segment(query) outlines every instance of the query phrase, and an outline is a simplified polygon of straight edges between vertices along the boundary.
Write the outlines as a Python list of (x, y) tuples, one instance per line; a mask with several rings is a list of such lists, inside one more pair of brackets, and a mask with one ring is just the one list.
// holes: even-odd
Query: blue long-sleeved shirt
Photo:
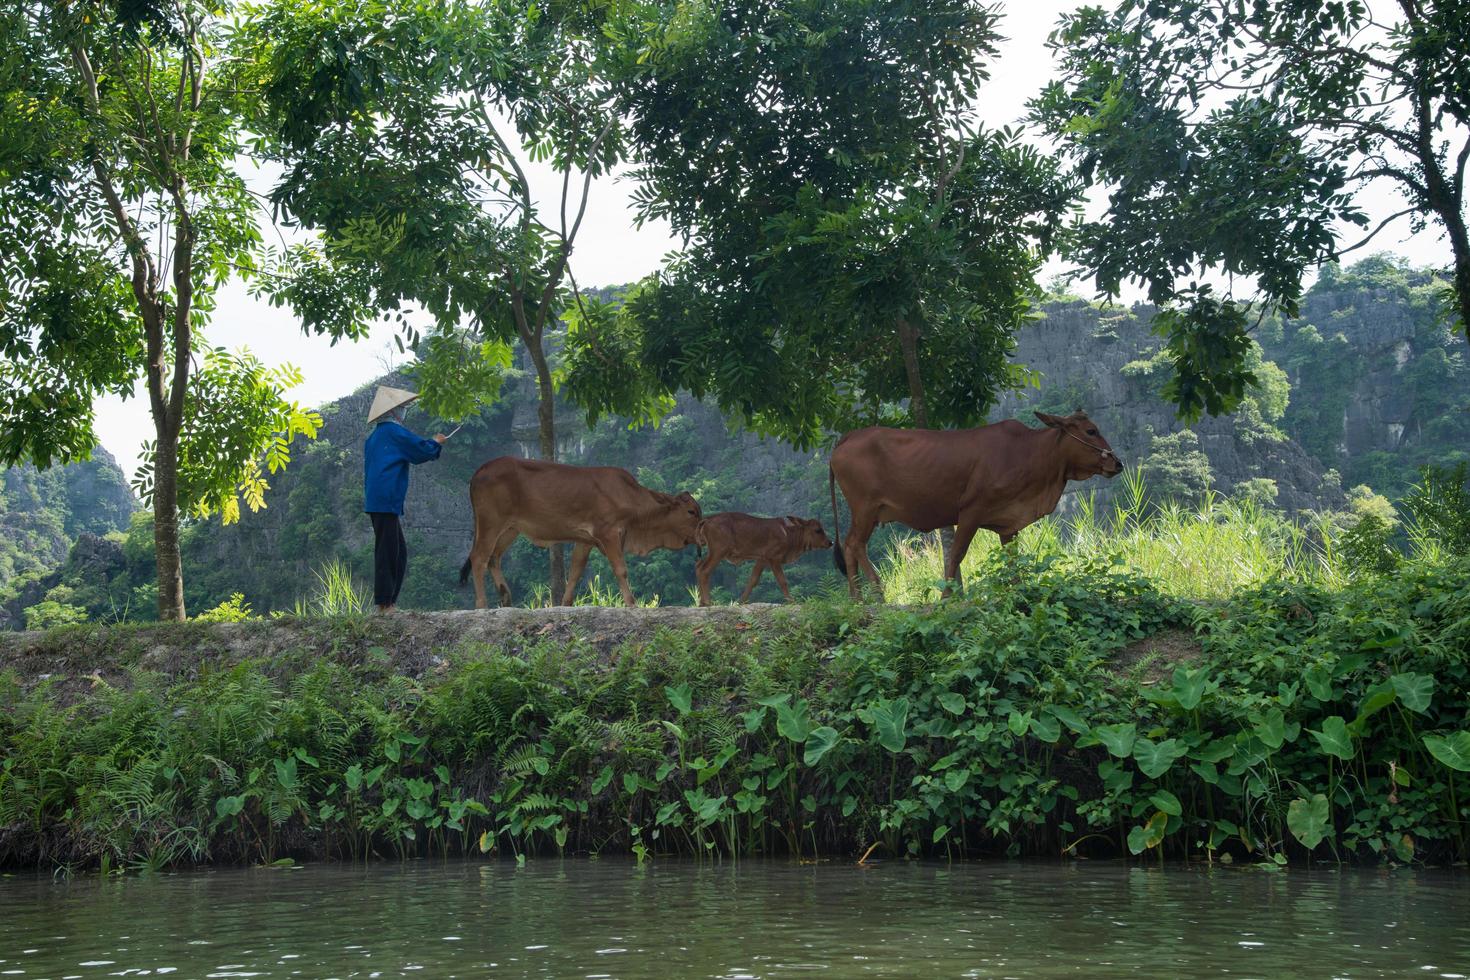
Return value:
[(443, 446), (433, 440), (420, 437), (395, 421), (385, 421), (378, 424), (364, 443), (364, 512), (402, 514), (409, 481), (409, 466), (439, 458)]

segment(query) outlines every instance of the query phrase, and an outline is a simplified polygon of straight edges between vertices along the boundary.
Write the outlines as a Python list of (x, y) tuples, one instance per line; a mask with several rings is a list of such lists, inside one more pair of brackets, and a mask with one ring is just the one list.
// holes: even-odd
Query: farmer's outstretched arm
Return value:
[(403, 455), (409, 462), (417, 464), (436, 459), (440, 456), (442, 449), (442, 444), (439, 440), (420, 437), (404, 428), (395, 433), (399, 448)]

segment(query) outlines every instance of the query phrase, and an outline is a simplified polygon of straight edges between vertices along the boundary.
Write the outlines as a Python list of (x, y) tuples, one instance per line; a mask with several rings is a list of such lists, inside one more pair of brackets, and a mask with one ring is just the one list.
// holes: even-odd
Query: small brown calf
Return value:
[(782, 567), (808, 551), (832, 547), (819, 521), (791, 516), (783, 518), (761, 518), (741, 513), (726, 512), (713, 515), (701, 521), (696, 534), (696, 544), (708, 547), (708, 553), (698, 562), (697, 571), (700, 606), (710, 606), (710, 578), (717, 565), (725, 559), (735, 564), (749, 560), (755, 560), (753, 572), (740, 599), (741, 604), (747, 602), (764, 569), (769, 567), (788, 602), (792, 599)]

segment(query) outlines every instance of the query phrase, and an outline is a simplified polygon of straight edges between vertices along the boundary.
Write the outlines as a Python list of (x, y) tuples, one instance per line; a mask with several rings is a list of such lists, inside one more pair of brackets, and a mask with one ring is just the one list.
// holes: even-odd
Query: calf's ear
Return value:
[(1064, 420), (1058, 416), (1037, 411), (1033, 413), (1035, 417), (1049, 427), (1060, 427)]

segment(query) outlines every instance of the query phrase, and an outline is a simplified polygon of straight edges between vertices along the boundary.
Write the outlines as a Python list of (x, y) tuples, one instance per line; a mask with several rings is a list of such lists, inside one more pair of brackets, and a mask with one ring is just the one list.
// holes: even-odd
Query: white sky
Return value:
[[(211, 346), (246, 347), (268, 364), (292, 363), (301, 368), (306, 380), (290, 396), (313, 407), (343, 396), (403, 360), (392, 343), (393, 330), (385, 325), (361, 342), (332, 345), (324, 339), (303, 336), (290, 312), (250, 297), (239, 283), (224, 289), (207, 336)], [(612, 179), (595, 182), (572, 264), (578, 283), (584, 287), (630, 282), (652, 272), (676, 244), (663, 224), (633, 228), (628, 182)], [(1078, 6), (1081, 0), (1032, 0), (1026, 3), (1006, 3), (1001, 29), (1007, 38), (983, 93), (982, 116), (990, 127), (1020, 122), (1026, 103), (1053, 75), (1053, 64), (1043, 42), (1062, 12)], [(95, 431), (131, 479), (142, 443), (154, 435), (141, 382), (139, 395), (127, 401), (111, 396), (99, 400)], [(1375, 241), (1373, 251), (1395, 251), (1417, 264), (1446, 264), (1449, 260), (1448, 244), (1433, 230), (1409, 238), (1407, 224), (1402, 222)], [(1402, 206), (1391, 187), (1373, 188), (1364, 195), (1362, 205), (1375, 222)], [(559, 193), (560, 183), (547, 166), (526, 165), (535, 193), (549, 203)], [(1044, 273), (1044, 282), (1064, 267), (1056, 263)], [(1078, 283), (1077, 290), (1086, 294), (1088, 283)]]

